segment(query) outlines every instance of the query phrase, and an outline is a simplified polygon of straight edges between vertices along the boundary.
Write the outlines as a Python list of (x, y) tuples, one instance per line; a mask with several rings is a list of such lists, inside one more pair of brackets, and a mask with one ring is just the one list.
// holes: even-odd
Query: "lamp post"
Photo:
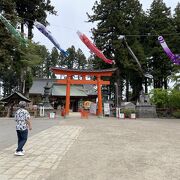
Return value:
[(53, 108), (50, 103), (49, 100), (50, 91), (51, 87), (49, 85), (48, 87), (48, 82), (44, 88), (44, 94), (43, 105), (45, 109), (53, 109)]

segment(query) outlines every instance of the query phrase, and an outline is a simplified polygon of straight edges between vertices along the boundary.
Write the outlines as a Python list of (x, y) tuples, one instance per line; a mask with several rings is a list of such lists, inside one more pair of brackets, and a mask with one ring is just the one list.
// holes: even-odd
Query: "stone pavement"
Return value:
[(62, 122), (62, 125), (71, 125), (84, 127), (79, 136), (66, 154), (65, 154), (57, 168), (53, 171), (48, 180), (180, 180), (180, 119), (156, 119), (152, 118), (142, 119), (118, 119), (105, 117), (103, 118), (91, 118), (87, 120), (70, 120)]
[(23, 180), (21, 179), (30, 180), (42, 180), (48, 177), (48, 176), (52, 170), (56, 169), (59, 163), (64, 155), (68, 150), (77, 138), (79, 134), (83, 128), (74, 126), (54, 126), (37, 134), (33, 136), (28, 139), (27, 145), (24, 146), (26, 151), (25, 156), (14, 156), (13, 153), (17, 145), (14, 145), (1, 151), (0, 152), (0, 180)]
[(16, 144), (0, 150), (0, 180), (180, 180), (180, 130), (180, 119), (153, 119), (149, 118), (145, 119), (119, 119), (106, 117), (98, 118), (93, 116), (88, 119), (81, 119), (78, 113), (76, 116), (70, 116), (64, 119), (47, 119), (43, 121), (36, 119), (33, 120), (35, 126), (36, 122), (39, 126), (42, 124), (54, 121), (59, 122), (38, 132), (30, 137), (25, 147), (26, 152), (24, 157), (20, 157), (14, 156), (13, 153), (16, 148)]

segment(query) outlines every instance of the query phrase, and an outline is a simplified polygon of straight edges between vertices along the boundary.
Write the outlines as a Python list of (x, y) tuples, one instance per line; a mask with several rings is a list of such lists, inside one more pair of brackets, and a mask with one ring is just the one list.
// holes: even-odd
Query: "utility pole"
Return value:
[(0, 97), (2, 93), (2, 85), (0, 80)]
[(115, 95), (116, 99), (115, 97), (116, 101), (116, 117), (120, 118), (119, 117), (121, 104), (121, 95), (120, 80), (120, 73), (118, 68), (116, 71), (116, 73), (117, 81), (114, 83), (115, 87)]
[(116, 102), (115, 100), (116, 104), (116, 107), (119, 107), (119, 97), (118, 99), (119, 94), (118, 90), (118, 86), (117, 82), (114, 83), (115, 87), (115, 96)]
[(117, 104), (118, 102), (117, 106), (120, 107), (121, 105), (121, 81), (120, 72), (118, 68), (116, 72), (117, 84), (117, 100), (118, 98)]

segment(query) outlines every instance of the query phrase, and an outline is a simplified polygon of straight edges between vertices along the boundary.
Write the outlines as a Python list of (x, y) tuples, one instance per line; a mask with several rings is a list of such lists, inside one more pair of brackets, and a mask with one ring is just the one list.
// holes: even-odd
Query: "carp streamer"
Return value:
[(67, 57), (69, 55), (68, 52), (62, 49), (59, 44), (52, 35), (50, 31), (48, 31), (44, 25), (36, 21), (35, 20), (34, 24), (37, 29), (43, 34), (54, 44), (56, 48), (58, 48), (65, 57)]
[(175, 64), (180, 65), (180, 54), (173, 54), (172, 52), (167, 45), (163, 37), (161, 35), (160, 37), (159, 35), (158, 40), (160, 43), (163, 49), (171, 61)]
[(4, 16), (0, 14), (0, 19), (1, 21), (5, 26), (10, 33), (23, 44), (26, 45), (27, 44), (27, 40), (22, 36), (21, 36), (20, 32), (17, 31), (15, 27), (12, 26), (9, 22)]
[(78, 31), (77, 32), (77, 33), (82, 42), (91, 50), (91, 52), (95, 53), (94, 54), (105, 62), (109, 64), (113, 64), (114, 62), (113, 60), (107, 59), (103, 53), (90, 41), (86, 35)]
[(147, 78), (153, 78), (152, 75), (151, 75), (148, 73), (144, 73), (144, 72), (140, 63), (138, 59), (128, 44), (124, 35), (120, 35), (119, 39), (124, 41), (125, 45), (127, 48), (129, 52), (132, 57), (136, 62), (142, 75)]

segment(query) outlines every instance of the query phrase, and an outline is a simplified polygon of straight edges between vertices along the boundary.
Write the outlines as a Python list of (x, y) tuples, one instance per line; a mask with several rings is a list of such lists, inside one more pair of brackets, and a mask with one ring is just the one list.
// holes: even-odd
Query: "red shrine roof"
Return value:
[(109, 73), (112, 73), (117, 70), (117, 68), (103, 69), (96, 69), (98, 70), (92, 69), (70, 69), (66, 68), (52, 67), (51, 70), (56, 74), (72, 74), (76, 75), (77, 73), (77, 75), (81, 74), (92, 75), (96, 75), (98, 74), (108, 76)]

